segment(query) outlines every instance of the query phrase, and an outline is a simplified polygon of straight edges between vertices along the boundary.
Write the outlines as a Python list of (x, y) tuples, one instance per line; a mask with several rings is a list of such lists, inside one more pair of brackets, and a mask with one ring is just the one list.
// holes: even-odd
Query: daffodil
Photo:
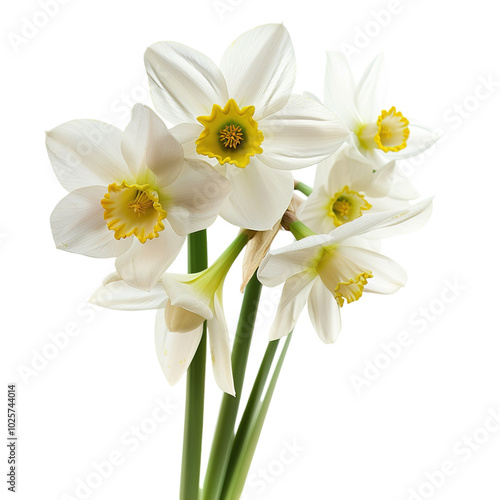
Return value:
[(439, 138), (431, 130), (408, 119), (400, 105), (388, 104), (386, 99), (387, 87), (384, 59), (382, 54), (375, 58), (366, 70), (360, 81), (356, 84), (345, 55), (340, 52), (333, 51), (327, 53), (324, 98), (325, 105), (342, 119), (352, 133), (352, 140), (361, 153), (367, 157), (376, 166), (380, 166), (392, 159), (408, 158), (421, 153), (433, 144)]
[[(403, 209), (409, 206), (408, 202), (394, 197), (394, 184), (397, 182), (395, 160), (374, 172), (370, 161), (365, 158), (352, 144), (346, 143), (337, 153), (318, 166), (313, 192), (302, 205), (298, 213), (300, 220), (314, 231), (318, 233), (328, 233), (337, 227), (350, 222), (366, 214), (394, 209)], [(425, 222), (428, 214), (424, 213), (399, 228), (400, 233), (416, 229)], [(382, 237), (384, 230), (369, 232), (370, 236)]]
[(406, 274), (399, 264), (385, 256), (357, 245), (357, 237), (370, 231), (394, 227), (431, 209), (431, 200), (426, 200), (404, 210), (388, 211), (365, 215), (338, 227), (328, 234), (316, 234), (301, 222), (297, 221), (291, 223), (289, 227), (298, 241), (286, 247), (270, 251), (263, 261), (258, 272), (258, 279), (266, 286), (276, 286), (284, 282), (283, 290), (276, 316), (270, 331), (270, 339), (274, 340), (288, 334), (293, 328), (306, 302), (312, 323), (321, 340), (326, 343), (333, 343), (339, 335), (341, 326), (340, 310), (343, 304), (359, 300), (364, 292), (388, 294), (396, 291), (406, 283)]
[(291, 95), (295, 79), (295, 56), (289, 35), (283, 25), (269, 24), (248, 31), (235, 40), (224, 53), (220, 67), (202, 53), (181, 44), (172, 42), (158, 42), (147, 49), (145, 56), (146, 68), (149, 76), (153, 101), (159, 113), (168, 121), (177, 125), (172, 131), (183, 145), (188, 157), (203, 157), (212, 161), (217, 170), (231, 181), (232, 189), (219, 214), (229, 222), (238, 226), (255, 230), (269, 230), (281, 218), (292, 198), (293, 180), (290, 170), (310, 166), (331, 155), (348, 138), (349, 132), (337, 117), (316, 101), (305, 96)]
[(230, 183), (207, 163), (199, 160), (185, 159), (182, 146), (169, 132), (160, 118), (151, 109), (137, 104), (133, 109), (131, 121), (124, 132), (110, 125), (95, 120), (76, 120), (65, 123), (48, 132), (46, 141), (48, 153), (57, 177), (69, 194), (58, 203), (51, 216), (52, 231), (57, 248), (94, 257), (116, 257), (116, 267), (123, 279), (133, 286), (148, 290), (152, 288), (177, 255), (185, 240), (185, 235), (208, 227), (215, 219), (222, 204), (230, 191)]
[(209, 336), (212, 365), (216, 382), (223, 391), (234, 395), (234, 388), (231, 364), (231, 352), (227, 326), (223, 309), (223, 285), (229, 269), (254, 232), (242, 231), (221, 256), (207, 269), (199, 273), (187, 274), (164, 274), (158, 284), (148, 292), (131, 287), (121, 279), (118, 274), (111, 275), (93, 295), (90, 302), (105, 307), (123, 310), (161, 309), (157, 315), (155, 336), (158, 359), (169, 383), (174, 384), (180, 379), (187, 369), (197, 349), (202, 336), (203, 324), (206, 320)]

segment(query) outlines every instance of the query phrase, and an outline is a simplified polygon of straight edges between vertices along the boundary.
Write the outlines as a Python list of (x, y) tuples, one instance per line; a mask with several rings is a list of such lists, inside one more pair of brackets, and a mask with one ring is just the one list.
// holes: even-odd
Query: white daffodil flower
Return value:
[(222, 391), (235, 395), (232, 373), (230, 342), (223, 307), (222, 295), (225, 278), (231, 266), (252, 235), (247, 231), (243, 231), (218, 259), (207, 269), (199, 273), (187, 274), (164, 274), (160, 283), (148, 292), (131, 287), (122, 280), (118, 274), (111, 275), (93, 295), (90, 300), (94, 304), (113, 309), (128, 310), (159, 309), (156, 320), (155, 340), (158, 359), (166, 377), (170, 384), (175, 384), (186, 371), (196, 352), (203, 333), (203, 323), (207, 321), (213, 370), (216, 381)]
[[(410, 205), (407, 201), (396, 199), (391, 196), (395, 181), (395, 160), (374, 172), (370, 161), (365, 158), (352, 144), (346, 143), (337, 153), (322, 163), (318, 168), (313, 192), (301, 206), (298, 212), (299, 219), (316, 233), (326, 234), (338, 227), (368, 213), (392, 210), (402, 210)], [(427, 221), (427, 213), (424, 213), (397, 227), (399, 234), (417, 229)], [(375, 237), (379, 238), (384, 235), (385, 229), (369, 232), (371, 238)]]
[(69, 194), (58, 203), (51, 216), (51, 227), (57, 248), (94, 257), (116, 257), (116, 267), (122, 278), (131, 285), (147, 290), (151, 289), (176, 257), (189, 233), (206, 228), (214, 221), (222, 204), (230, 191), (230, 183), (207, 163), (199, 160), (185, 159), (182, 146), (169, 132), (160, 118), (151, 109), (137, 104), (133, 109), (131, 121), (124, 132), (110, 125), (94, 120), (76, 120), (65, 123), (48, 132), (46, 141), (48, 153), (57, 177)]
[(340, 52), (332, 51), (327, 53), (327, 61), (325, 78), (324, 101), (326, 107), (338, 115), (344, 122), (352, 133), (352, 139), (359, 151), (371, 161), (376, 168), (393, 159), (408, 158), (419, 154), (436, 142), (438, 136), (429, 129), (421, 126), (406, 118), (398, 107), (388, 105), (386, 100), (387, 88), (387, 80), (383, 55), (377, 56), (366, 70), (360, 81), (356, 85), (346, 57)]
[(427, 200), (401, 211), (389, 211), (365, 215), (347, 224), (343, 224), (328, 234), (316, 235), (302, 223), (297, 221), (290, 225), (290, 229), (299, 240), (286, 247), (270, 251), (263, 261), (258, 272), (258, 278), (264, 285), (272, 287), (285, 283), (275, 319), (270, 332), (270, 339), (274, 340), (286, 335), (293, 329), (302, 310), (307, 302), (311, 321), (321, 340), (326, 343), (333, 343), (339, 335), (341, 326), (340, 309), (345, 302), (349, 303), (358, 300), (364, 291), (385, 294), (393, 293), (406, 283), (406, 274), (399, 264), (382, 255), (356, 245), (357, 237), (373, 230), (394, 227), (418, 215), (431, 210), (431, 200)]
[(204, 156), (215, 160), (215, 168), (232, 182), (232, 190), (220, 212), (221, 216), (234, 225), (255, 230), (269, 230), (279, 220), (289, 205), (293, 192), (293, 180), (290, 170), (310, 166), (331, 155), (348, 138), (349, 132), (339, 119), (321, 104), (305, 96), (291, 95), (295, 79), (295, 57), (289, 34), (283, 25), (269, 24), (248, 31), (235, 40), (224, 53), (220, 67), (202, 53), (181, 44), (172, 42), (158, 42), (146, 50), (145, 62), (150, 81), (153, 102), (161, 116), (171, 123), (179, 124), (172, 131), (184, 146), (188, 157)]

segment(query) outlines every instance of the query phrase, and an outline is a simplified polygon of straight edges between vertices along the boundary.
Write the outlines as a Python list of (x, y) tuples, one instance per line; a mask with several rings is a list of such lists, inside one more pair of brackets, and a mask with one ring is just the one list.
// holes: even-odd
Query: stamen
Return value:
[(372, 208), (371, 204), (365, 199), (365, 194), (351, 190), (348, 186), (344, 186), (344, 188), (333, 196), (330, 200), (329, 204), (325, 207), (328, 211), (328, 215), (332, 218), (335, 226), (339, 226), (345, 223), (353, 220), (362, 215), (363, 212)]
[(231, 125), (227, 125), (224, 129), (220, 131), (220, 141), (224, 143), (224, 147), (235, 148), (240, 145), (243, 140), (243, 135), (242, 130), (240, 126)]
[(133, 201), (129, 203), (128, 207), (136, 213), (138, 217), (141, 217), (147, 209), (153, 206), (153, 201), (149, 197), (146, 192), (141, 191), (137, 191), (137, 196)]
[(336, 212), (342, 217), (347, 217), (349, 213), (351, 207), (350, 203), (346, 200), (336, 200), (332, 206), (332, 210)]

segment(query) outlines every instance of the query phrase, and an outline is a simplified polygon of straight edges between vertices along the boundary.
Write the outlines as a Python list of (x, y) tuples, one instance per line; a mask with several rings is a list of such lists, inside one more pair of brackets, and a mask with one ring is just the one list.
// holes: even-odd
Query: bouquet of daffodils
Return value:
[[(219, 66), (201, 52), (176, 42), (159, 42), (146, 49), (145, 60), (155, 111), (138, 103), (132, 110), (131, 119), (124, 131), (95, 120), (71, 120), (47, 133), (47, 148), (55, 173), (68, 194), (54, 209), (50, 222), (57, 248), (98, 258), (115, 258), (115, 270), (96, 291), (90, 301), (104, 307), (125, 310), (156, 310), (156, 352), (167, 381), (174, 385), (186, 375), (187, 390), (180, 500), (239, 500), (295, 325), (306, 304), (312, 325), (323, 343), (334, 343), (341, 330), (341, 307), (361, 298), (365, 292), (392, 294), (405, 284), (407, 274), (396, 262), (379, 253), (380, 239), (420, 227), (430, 216), (431, 200), (415, 201), (419, 196), (398, 169), (397, 160), (419, 154), (436, 140), (431, 131), (415, 124), (385, 102), (383, 57), (377, 57), (356, 84), (344, 55), (334, 52), (327, 53), (324, 101), (312, 95), (292, 94), (296, 72), (294, 50), (285, 26), (270, 24), (245, 32), (228, 47)], [(269, 343), (249, 396), (241, 394), (262, 285), (272, 287), (283, 285), (281, 297), (269, 334)], [(207, 338), (215, 381), (224, 393), (203, 485), (200, 479)], [(223, 306), (223, 288), (226, 275), (244, 247), (242, 308), (231, 348)], [(206, 229), (220, 216), (236, 228), (227, 249), (208, 266)], [(188, 274), (172, 274), (167, 271), (187, 240)], [(314, 186), (295, 180), (292, 172), (317, 164)], [(280, 228), (291, 233), (289, 246), (274, 249), (273, 241)], [(245, 402), (246, 407), (238, 422), (238, 408)], [(162, 118), (174, 126), (168, 129)]]

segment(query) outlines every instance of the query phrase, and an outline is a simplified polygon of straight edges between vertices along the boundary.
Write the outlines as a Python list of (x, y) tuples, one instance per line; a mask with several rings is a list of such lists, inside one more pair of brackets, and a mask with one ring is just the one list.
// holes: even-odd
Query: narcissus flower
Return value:
[(146, 67), (150, 81), (153, 101), (160, 114), (167, 120), (178, 125), (172, 131), (184, 146), (187, 156), (212, 159), (217, 170), (231, 181), (232, 191), (221, 209), (221, 216), (235, 225), (256, 230), (269, 230), (281, 218), (292, 198), (293, 180), (290, 170), (310, 166), (331, 155), (348, 138), (349, 132), (337, 117), (316, 101), (305, 96), (291, 95), (295, 79), (295, 57), (289, 34), (282, 25), (264, 25), (244, 33), (224, 53), (220, 67), (200, 52), (175, 42), (159, 42), (147, 49), (145, 56)]
[(207, 163), (199, 160), (185, 159), (182, 146), (169, 132), (160, 118), (151, 109), (137, 104), (133, 109), (131, 122), (123, 132), (112, 126), (95, 120), (74, 120), (59, 126), (47, 133), (47, 150), (55, 172), (62, 185), (70, 192), (55, 208), (51, 217), (52, 231), (57, 248), (94, 257), (117, 257), (116, 267), (123, 279), (133, 286), (148, 290), (152, 288), (177, 255), (183, 244), (186, 234), (206, 228), (214, 221), (222, 204), (230, 191), (230, 183)]
[(396, 231), (398, 225), (422, 213), (431, 209), (431, 201), (427, 200), (402, 211), (389, 211), (365, 215), (353, 221), (338, 227), (328, 234), (316, 235), (300, 221), (290, 223), (290, 229), (299, 241), (280, 249), (270, 251), (263, 261), (258, 272), (258, 278), (265, 286), (276, 286), (285, 282), (277, 313), (270, 332), (270, 339), (274, 340), (288, 334), (293, 328), (307, 301), (311, 321), (321, 340), (326, 343), (333, 343), (339, 335), (341, 326), (340, 309), (345, 303), (350, 303), (359, 299), (365, 291), (386, 294), (393, 293), (406, 283), (406, 274), (399, 264), (382, 255), (358, 246), (356, 237), (367, 233), (372, 230), (392, 228)]
[[(392, 194), (397, 175), (395, 161), (393, 161), (374, 172), (371, 163), (351, 144), (346, 143), (336, 154), (321, 163), (318, 168), (313, 191), (300, 208), (298, 215), (301, 221), (316, 232), (325, 234), (342, 225), (367, 214), (387, 210), (401, 210), (409, 206), (409, 202), (395, 198)], [(427, 221), (422, 216), (412, 218), (412, 222), (399, 227), (404, 232), (415, 229)], [(380, 237), (384, 230), (369, 233)]]
[(254, 232), (242, 231), (229, 247), (225, 251), (210, 267), (202, 272), (184, 275), (178, 274), (164, 274), (161, 280), (161, 286), (157, 285), (149, 292), (134, 289), (119, 279), (118, 275), (110, 276), (91, 298), (91, 302), (104, 307), (128, 310), (161, 309), (157, 316), (156, 325), (156, 347), (158, 358), (169, 383), (175, 384), (186, 371), (197, 349), (202, 336), (204, 322), (207, 321), (210, 344), (211, 357), (215, 379), (221, 389), (230, 394), (235, 395), (231, 364), (231, 353), (227, 326), (223, 309), (222, 295), (225, 278), (232, 264)]
[(400, 108), (387, 104), (386, 97), (387, 90), (384, 60), (382, 54), (375, 58), (356, 85), (346, 58), (341, 52), (332, 51), (327, 53), (324, 98), (325, 105), (342, 119), (352, 133), (352, 138), (360, 152), (376, 165), (380, 166), (394, 158), (399, 159), (408, 158), (419, 154), (432, 145), (439, 138), (432, 131), (407, 119)]

